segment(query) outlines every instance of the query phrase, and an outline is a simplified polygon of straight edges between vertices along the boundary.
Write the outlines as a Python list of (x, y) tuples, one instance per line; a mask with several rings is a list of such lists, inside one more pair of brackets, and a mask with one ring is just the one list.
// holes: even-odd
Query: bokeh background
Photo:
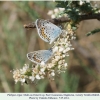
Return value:
[[(29, 92), (36, 93), (43, 92), (41, 93), (50, 92), (76, 92), (100, 92), (100, 33), (88, 37), (87, 38), (86, 33), (96, 28), (100, 28), (100, 22), (97, 20), (90, 20), (79, 22), (81, 23), (77, 26), (79, 27), (76, 33), (77, 38), (76, 41), (72, 41), (72, 44), (75, 49), (75, 50), (69, 52), (70, 56), (67, 58), (66, 62), (68, 62), (68, 68), (66, 72), (67, 73), (63, 73), (55, 78), (55, 81), (51, 81), (48, 79), (41, 80), (36, 83), (27, 84), (21, 85), (21, 83), (19, 83), (15, 84), (15, 83), (12, 76), (11, 70), (18, 68), (18, 69), (22, 68), (25, 63), (31, 65), (32, 63), (27, 59), (26, 55), (27, 53), (36, 50), (47, 49), (51, 46), (47, 43), (46, 43), (40, 39), (37, 33), (36, 29), (28, 29), (28, 30), (24, 28), (24, 24), (29, 24), (27, 23), (33, 22), (38, 18), (48, 19), (51, 17), (47, 15), (47, 14), (49, 10), (53, 10), (55, 7), (55, 2), (49, 1), (20, 1), (8, 1), (10, 2), (4, 1), (0, 1), (0, 92)], [(99, 4), (99, 0), (97, 3)]]

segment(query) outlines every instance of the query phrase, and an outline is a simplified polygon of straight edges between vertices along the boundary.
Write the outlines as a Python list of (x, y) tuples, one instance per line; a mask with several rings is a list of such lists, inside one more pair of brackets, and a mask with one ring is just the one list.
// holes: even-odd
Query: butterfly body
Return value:
[(42, 62), (46, 63), (51, 57), (53, 54), (52, 50), (50, 49), (48, 50), (40, 50), (31, 52), (27, 54), (27, 58), (33, 62), (37, 64), (41, 64), (41, 62)]
[(38, 19), (37, 19), (35, 23), (36, 25), (37, 30), (40, 37), (40, 38), (46, 42), (49, 42), (51, 45), (52, 41), (53, 43), (54, 41), (58, 36), (59, 38), (59, 36), (62, 32), (62, 30), (57, 26), (50, 22), (46, 20), (40, 19), (42, 20)]

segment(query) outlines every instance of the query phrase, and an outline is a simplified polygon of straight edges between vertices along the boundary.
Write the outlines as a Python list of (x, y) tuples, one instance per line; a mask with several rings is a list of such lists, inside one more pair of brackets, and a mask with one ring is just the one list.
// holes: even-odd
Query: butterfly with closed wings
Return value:
[(31, 52), (27, 54), (27, 58), (31, 61), (37, 64), (41, 64), (41, 62), (44, 62), (45, 63), (52, 57), (53, 53), (52, 49), (48, 49), (50, 50), (40, 50)]
[(48, 21), (49, 20), (37, 19), (36, 22), (35, 22), (38, 33), (41, 39), (45, 41), (45, 42), (49, 42), (50, 44), (54, 42), (55, 40), (56, 39), (57, 39), (62, 32), (61, 28), (60, 28), (54, 24)]

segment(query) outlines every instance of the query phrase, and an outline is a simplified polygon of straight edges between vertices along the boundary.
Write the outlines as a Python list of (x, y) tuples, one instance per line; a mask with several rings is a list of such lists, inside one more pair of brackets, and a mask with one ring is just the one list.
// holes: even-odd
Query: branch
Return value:
[[(48, 19), (49, 21), (57, 25), (57, 24), (61, 23), (70, 22), (70, 19), (67, 17), (62, 17), (60, 18)], [(24, 28), (27, 28), (25, 29), (30, 28), (36, 28), (35, 23), (33, 22), (31, 23), (30, 23), (26, 25), (24, 25)]]
[[(95, 19), (100, 20), (100, 13), (96, 14), (92, 14), (86, 15), (79, 15), (79, 22), (85, 20)], [(72, 21), (67, 17), (59, 17), (61, 18), (48, 19), (49, 21), (57, 25), (57, 24), (69, 22)], [(28, 29), (31, 28), (36, 28), (35, 23), (33, 22), (25, 25), (24, 24), (24, 28)]]
[(94, 14), (84, 15), (80, 15), (79, 17), (79, 21), (87, 20), (91, 19), (89, 20), (94, 19), (100, 20), (100, 13), (96, 13), (98, 14)]

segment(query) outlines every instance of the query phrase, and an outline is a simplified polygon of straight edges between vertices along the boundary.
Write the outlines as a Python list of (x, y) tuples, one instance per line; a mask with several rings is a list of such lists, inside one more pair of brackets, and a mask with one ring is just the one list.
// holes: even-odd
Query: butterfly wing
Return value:
[(62, 32), (62, 30), (57, 26), (50, 22), (46, 20), (41, 20), (37, 19), (36, 21), (36, 25), (38, 32), (39, 35), (41, 39), (42, 39), (46, 42), (49, 42), (51, 44), (58, 36), (59, 38), (59, 36)]
[(43, 62), (47, 62), (51, 57), (53, 53), (51, 50), (39, 50), (37, 51), (31, 52), (27, 54), (27, 58), (33, 62), (37, 64), (40, 64), (43, 60)]
[(50, 45), (53, 41), (54, 42), (55, 39), (59, 37), (59, 36), (62, 32), (62, 30), (57, 26), (52, 23), (47, 21), (46, 19), (45, 22), (47, 24), (43, 25), (45, 26), (45, 30), (47, 31), (47, 34), (50, 39), (49, 43), (50, 41)]
[(43, 20), (41, 20), (37, 19), (35, 23), (36, 25), (37, 31), (41, 39), (45, 41), (45, 42), (49, 42), (49, 38), (47, 36), (47, 32), (46, 34), (44, 24)]

